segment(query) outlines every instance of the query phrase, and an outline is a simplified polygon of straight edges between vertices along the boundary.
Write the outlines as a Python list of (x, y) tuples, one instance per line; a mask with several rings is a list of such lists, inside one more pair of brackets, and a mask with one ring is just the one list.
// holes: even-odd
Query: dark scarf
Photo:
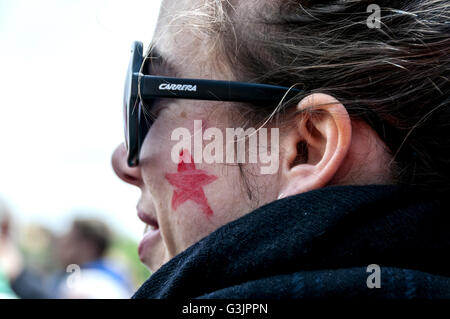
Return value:
[[(262, 207), (220, 228), (172, 259), (151, 276), (132, 298), (311, 298), (334, 297), (431, 298), (450, 298), (450, 201), (396, 186), (370, 185), (366, 186), (345, 186), (329, 187), (276, 201)], [(381, 270), (381, 288), (367, 288), (367, 278), (372, 274), (366, 270), (370, 264), (378, 264)]]

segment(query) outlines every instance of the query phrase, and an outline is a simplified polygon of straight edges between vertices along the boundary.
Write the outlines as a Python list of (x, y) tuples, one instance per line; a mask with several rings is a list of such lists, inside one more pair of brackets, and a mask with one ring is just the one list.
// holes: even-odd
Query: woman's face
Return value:
[[(254, 209), (277, 198), (279, 186), (279, 173), (261, 174), (260, 164), (212, 163), (207, 165), (203, 157), (201, 163), (189, 163), (195, 152), (195, 148), (203, 150), (212, 141), (198, 136), (211, 131), (210, 128), (216, 128), (222, 132), (223, 141), (218, 140), (226, 154), (226, 128), (235, 128), (242, 125), (234, 104), (220, 102), (172, 99), (158, 100), (154, 107), (157, 117), (143, 142), (138, 166), (130, 168), (126, 163), (126, 151), (123, 144), (115, 150), (112, 161), (114, 169), (121, 179), (140, 188), (141, 195), (137, 205), (138, 216), (146, 225), (151, 225), (139, 246), (139, 257), (152, 271), (156, 271), (160, 266), (185, 249), (221, 226), (242, 216)], [(219, 65), (210, 48), (202, 38), (170, 20), (181, 8), (181, 2), (165, 2), (155, 35), (157, 52), (168, 62), (161, 65), (154, 65), (153, 74), (174, 76), (188, 78), (200, 78), (220, 80), (234, 80), (224, 65)], [(191, 148), (185, 147), (175, 148), (180, 141), (171, 139), (172, 134), (181, 128), (188, 129)], [(244, 174), (248, 178), (243, 178), (241, 168)], [(249, 196), (250, 189), (253, 196)]]

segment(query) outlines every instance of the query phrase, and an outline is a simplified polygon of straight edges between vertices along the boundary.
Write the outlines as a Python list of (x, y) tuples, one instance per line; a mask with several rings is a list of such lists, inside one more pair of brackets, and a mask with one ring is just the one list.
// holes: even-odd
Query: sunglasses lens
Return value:
[(132, 46), (131, 53), (132, 53), (126, 77), (124, 93), (124, 122), (125, 144), (127, 151), (127, 161), (129, 166), (135, 166), (138, 164), (139, 148), (139, 133), (140, 129), (139, 126), (140, 112), (138, 92), (138, 80), (140, 69), (143, 59), (142, 53), (143, 51), (143, 45), (139, 42), (134, 42)]
[[(138, 131), (139, 129), (138, 135), (139, 133), (138, 140), (138, 151), (140, 151), (141, 147), (148, 132), (152, 123), (151, 115), (145, 115), (144, 105), (140, 101), (138, 108), (138, 120), (139, 126)], [(145, 103), (145, 109), (150, 109), (151, 107), (151, 101), (146, 100)]]
[(125, 142), (125, 146), (128, 153), (129, 147), (129, 142), (128, 121), (128, 116), (130, 97), (130, 84), (131, 86), (130, 79), (130, 70), (128, 70), (125, 83), (123, 103), (123, 110), (124, 128)]

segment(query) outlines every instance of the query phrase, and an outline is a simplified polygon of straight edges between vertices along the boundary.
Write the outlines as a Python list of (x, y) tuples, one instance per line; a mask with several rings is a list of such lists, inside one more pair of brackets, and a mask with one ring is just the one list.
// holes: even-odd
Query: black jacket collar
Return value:
[[(351, 296), (412, 297), (450, 297), (450, 264), (447, 257), (450, 250), (450, 213), (448, 201), (407, 189), (391, 185), (329, 187), (276, 201), (262, 207), (222, 227), (171, 260), (150, 277), (136, 293), (134, 298), (190, 298), (201, 297), (226, 298), (255, 297), (259, 298)], [(366, 286), (367, 268), (369, 264), (379, 264), (382, 270), (382, 283), (385, 289), (370, 289)]]

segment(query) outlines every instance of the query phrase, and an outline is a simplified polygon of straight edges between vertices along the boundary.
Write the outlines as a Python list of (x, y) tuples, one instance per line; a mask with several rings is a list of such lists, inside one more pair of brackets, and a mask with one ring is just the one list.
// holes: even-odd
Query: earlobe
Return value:
[(344, 106), (332, 96), (324, 94), (312, 94), (302, 100), (297, 106), (299, 113), (295, 120), (295, 124), (284, 137), (282, 146), (284, 150), (282, 161), (283, 186), (279, 193), (286, 197), (321, 188), (329, 184), (338, 170), (343, 164), (350, 147), (352, 134), (351, 123), (348, 113)]

